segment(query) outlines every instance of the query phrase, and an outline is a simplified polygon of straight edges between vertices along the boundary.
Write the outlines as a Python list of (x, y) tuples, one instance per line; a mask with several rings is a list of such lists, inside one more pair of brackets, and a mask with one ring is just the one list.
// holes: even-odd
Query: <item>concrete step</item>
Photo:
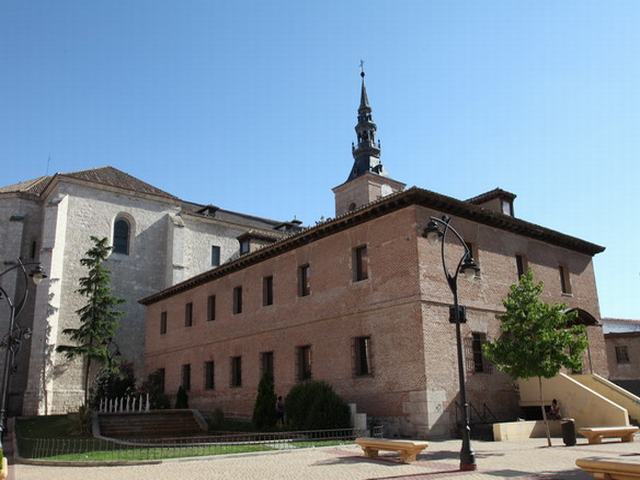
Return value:
[(109, 437), (135, 437), (146, 438), (193, 435), (205, 433), (196, 419), (193, 410), (165, 410), (163, 411), (111, 413), (104, 413), (98, 414), (98, 421), (101, 435)]

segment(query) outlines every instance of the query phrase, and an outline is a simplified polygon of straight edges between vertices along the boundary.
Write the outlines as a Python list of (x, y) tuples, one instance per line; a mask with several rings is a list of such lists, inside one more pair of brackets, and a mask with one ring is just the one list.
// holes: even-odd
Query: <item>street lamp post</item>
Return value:
[[(441, 254), (444, 273), (453, 296), (453, 307), (451, 311), (450, 322), (452, 319), (456, 327), (457, 357), (460, 395), (464, 411), (464, 427), (462, 431), (462, 446), (460, 454), (460, 469), (465, 471), (476, 470), (475, 456), (471, 447), (470, 432), (470, 413), (466, 395), (461, 334), (461, 323), (466, 323), (465, 308), (460, 306), (458, 300), (458, 276), (461, 272), (465, 278), (472, 280), (479, 273), (479, 268), (473, 259), (472, 254), (463, 238), (450, 224), (451, 219), (445, 215), (440, 219), (432, 216), (422, 235), (431, 243), (436, 244), (441, 241)], [(446, 236), (450, 231), (465, 249), (453, 274), (448, 270), (445, 255)]]
[[(22, 311), (26, 303), (28, 296), (28, 278), (30, 277), (37, 286), (46, 276), (39, 262), (32, 262), (24, 263), (19, 257), (17, 261), (4, 271), (0, 273), (0, 277), (16, 269), (21, 272), (25, 282), (25, 288), (21, 300), (16, 303), (7, 293), (1, 285), (0, 288), (0, 296), (4, 298), (8, 305), (9, 309), (9, 327), (7, 335), (0, 345), (5, 347), (5, 356), (3, 368), (3, 374), (0, 395), (0, 449), (2, 446), (2, 440), (5, 430), (8, 390), (14, 362), (23, 338), (28, 339), (32, 331), (28, 328), (23, 330), (16, 320)], [(27, 274), (26, 266), (33, 266), (34, 268)]]

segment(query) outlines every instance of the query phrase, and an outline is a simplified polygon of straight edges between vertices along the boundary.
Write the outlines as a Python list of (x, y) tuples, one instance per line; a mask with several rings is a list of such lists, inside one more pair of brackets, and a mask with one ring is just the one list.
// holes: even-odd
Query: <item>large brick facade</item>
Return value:
[[(347, 400), (356, 403), (359, 410), (384, 422), (391, 432), (408, 435), (448, 435), (452, 430), (456, 415), (455, 403), (458, 393), (455, 330), (448, 320), (451, 295), (443, 275), (439, 248), (429, 245), (421, 234), (431, 215), (441, 214), (440, 209), (426, 207), (410, 191), (382, 200), (263, 249), (142, 301), (147, 304), (145, 355), (147, 373), (164, 368), (166, 391), (173, 396), (181, 382), (181, 366), (191, 365), (191, 404), (206, 411), (221, 407), (226, 414), (250, 417), (261, 371), (260, 353), (273, 351), (276, 392), (284, 395), (296, 382), (296, 347), (310, 345), (312, 352), (312, 378), (328, 381)], [(482, 274), (470, 284), (460, 283), (460, 301), (467, 306), (468, 323), (462, 327), (466, 346), (474, 331), (495, 339), (500, 327), (496, 315), (503, 311), (501, 301), (517, 278), (515, 255), (524, 255), (536, 278), (545, 282), (544, 299), (582, 309), (598, 320), (599, 312), (590, 247), (567, 248), (571, 241), (548, 241), (515, 232), (513, 228), (496, 228), (496, 220), (503, 214), (491, 214), (476, 206), (469, 210), (487, 216), (483, 221), (471, 220), (467, 214), (452, 218), (456, 227), (477, 249)], [(517, 399), (512, 380), (501, 372), (479, 373), (466, 369), (469, 398), (476, 408), (487, 408), (500, 418), (513, 418), (518, 412)], [(585, 368), (606, 375), (607, 369), (601, 328), (589, 326), (591, 352)], [(355, 373), (354, 338), (370, 337), (371, 375), (359, 376)], [(353, 269), (354, 247), (367, 245), (368, 279), (355, 282)], [(298, 266), (309, 264), (311, 295), (303, 297), (298, 296)], [(263, 307), (262, 278), (273, 275), (275, 304)], [(242, 385), (231, 387), (231, 357), (242, 356)], [(242, 314), (232, 314), (232, 290), (242, 285), (244, 302)], [(204, 389), (204, 362), (214, 361), (215, 389)], [(572, 294), (562, 294), (558, 266), (563, 265), (569, 272)], [(216, 295), (216, 320), (206, 321), (207, 298)], [(194, 324), (186, 328), (184, 320), (185, 303), (194, 304)], [(462, 253), (462, 247), (450, 243), (446, 249), (452, 261)], [(167, 312), (168, 331), (160, 334), (161, 312)], [(392, 208), (396, 200), (406, 202)]]

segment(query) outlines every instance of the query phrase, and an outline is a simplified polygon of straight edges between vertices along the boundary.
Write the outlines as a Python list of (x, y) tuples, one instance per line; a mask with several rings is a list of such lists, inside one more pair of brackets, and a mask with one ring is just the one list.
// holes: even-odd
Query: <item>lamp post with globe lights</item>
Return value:
[[(5, 355), (3, 368), (2, 387), (0, 393), (0, 449), (2, 446), (2, 440), (5, 430), (8, 391), (11, 375), (14, 369), (14, 361), (23, 339), (29, 339), (32, 333), (30, 328), (23, 329), (16, 320), (24, 308), (26, 304), (29, 289), (28, 282), (30, 278), (37, 287), (47, 276), (44, 272), (39, 262), (24, 262), (19, 257), (16, 262), (10, 262), (11, 266), (4, 271), (0, 273), (0, 277), (12, 271), (17, 270), (22, 273), (22, 276), (25, 282), (25, 287), (21, 299), (17, 302), (10, 297), (4, 288), (0, 285), (0, 296), (6, 301), (9, 308), (9, 328), (7, 333), (0, 345), (5, 348)], [(31, 271), (27, 273), (27, 267), (31, 267)]]
[[(450, 311), (450, 320), (455, 324), (456, 332), (457, 354), (460, 395), (464, 413), (464, 427), (462, 431), (462, 446), (460, 454), (460, 470), (476, 470), (475, 456), (471, 447), (470, 432), (470, 412), (466, 396), (461, 331), (461, 323), (466, 323), (466, 313), (465, 308), (460, 306), (458, 300), (458, 287), (457, 280), (460, 273), (470, 281), (476, 277), (480, 269), (473, 258), (472, 253), (463, 238), (451, 225), (451, 218), (444, 215), (441, 219), (432, 216), (422, 235), (432, 244), (441, 243), (441, 250), (442, 264), (446, 279), (453, 296), (453, 306)], [(457, 264), (452, 274), (447, 266), (445, 254), (445, 244), (449, 232), (463, 246), (464, 252)]]

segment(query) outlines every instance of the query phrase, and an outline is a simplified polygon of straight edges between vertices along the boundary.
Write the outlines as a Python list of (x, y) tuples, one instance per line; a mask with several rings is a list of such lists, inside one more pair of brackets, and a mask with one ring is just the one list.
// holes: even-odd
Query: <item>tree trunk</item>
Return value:
[(539, 390), (541, 406), (543, 419), (545, 427), (548, 446), (550, 447), (552, 446), (548, 421), (544, 404), (543, 396), (542, 377), (538, 376), (539, 384)]
[(88, 406), (88, 382), (91, 363), (91, 357), (87, 355), (87, 359), (84, 377), (84, 406)]

